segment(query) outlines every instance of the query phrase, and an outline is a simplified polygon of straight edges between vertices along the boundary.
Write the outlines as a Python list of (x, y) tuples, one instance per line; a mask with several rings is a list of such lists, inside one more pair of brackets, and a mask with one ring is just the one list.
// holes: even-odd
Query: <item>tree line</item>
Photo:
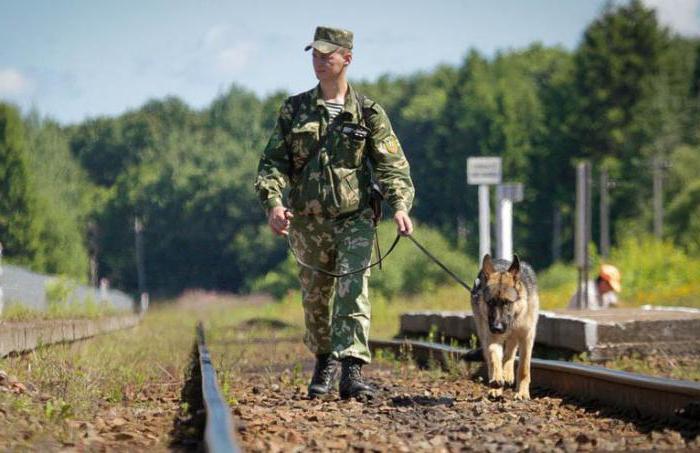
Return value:
[[(476, 188), (466, 186), (466, 157), (491, 154), (503, 158), (505, 180), (524, 183), (525, 199), (515, 207), (515, 250), (539, 268), (572, 256), (575, 162), (590, 159), (596, 172), (606, 170), (614, 184), (610, 194), (613, 242), (651, 230), (652, 159), (659, 158), (668, 163), (665, 178), (665, 235), (691, 254), (700, 254), (700, 40), (676, 36), (659, 24), (654, 11), (635, 0), (624, 4), (609, 4), (588, 27), (575, 50), (533, 44), (524, 49), (502, 51), (491, 57), (470, 49), (461, 64), (405, 76), (383, 76), (374, 81), (354, 81), (357, 90), (384, 105), (409, 159), (417, 193), (413, 216), (420, 222), (440, 230), (457, 249), (476, 257), (478, 236)], [(39, 271), (67, 274), (85, 280), (91, 272), (126, 290), (136, 289), (133, 219), (143, 222), (147, 287), (162, 293), (173, 293), (188, 287), (241, 291), (286, 258), (286, 244), (270, 235), (252, 187), (258, 159), (266, 143), (285, 93), (281, 92), (262, 98), (235, 84), (203, 110), (194, 110), (176, 97), (155, 100), (119, 116), (90, 118), (76, 125), (62, 126), (33, 112), (24, 117), (10, 104), (0, 103), (0, 237), (6, 258)]]

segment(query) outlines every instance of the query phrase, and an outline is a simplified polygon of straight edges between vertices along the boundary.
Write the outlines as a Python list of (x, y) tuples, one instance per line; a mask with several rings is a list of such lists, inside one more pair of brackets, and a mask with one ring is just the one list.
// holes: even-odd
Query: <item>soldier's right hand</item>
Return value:
[(283, 206), (278, 206), (271, 208), (268, 212), (268, 224), (276, 235), (283, 236), (287, 236), (290, 223), (289, 219), (293, 218), (292, 212)]

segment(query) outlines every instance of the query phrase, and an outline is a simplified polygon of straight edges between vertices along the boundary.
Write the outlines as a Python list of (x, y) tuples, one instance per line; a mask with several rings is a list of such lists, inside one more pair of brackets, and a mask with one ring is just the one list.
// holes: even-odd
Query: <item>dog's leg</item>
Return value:
[(519, 348), (520, 350), (520, 358), (518, 370), (518, 375), (517, 392), (514, 399), (522, 400), (526, 400), (530, 399), (529, 389), (531, 378), (530, 372), (532, 352), (534, 341), (534, 331), (520, 340)]
[(503, 378), (505, 385), (509, 386), (513, 386), (515, 382), (515, 378), (514, 367), (515, 357), (518, 346), (518, 339), (512, 335), (505, 341), (504, 351)]
[(489, 378), (489, 385), (490, 389), (488, 393), (489, 397), (493, 398), (497, 398), (501, 396), (503, 391), (503, 346), (499, 343), (493, 340), (488, 346), (486, 353), (489, 355), (489, 359), (491, 371)]

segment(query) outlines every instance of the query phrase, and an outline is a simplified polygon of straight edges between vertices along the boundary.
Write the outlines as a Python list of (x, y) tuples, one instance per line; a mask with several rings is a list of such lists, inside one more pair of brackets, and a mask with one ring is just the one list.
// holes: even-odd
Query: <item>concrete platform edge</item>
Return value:
[(54, 320), (14, 323), (0, 323), (0, 357), (4, 357), (10, 354), (30, 351), (38, 347), (57, 343), (73, 341), (91, 337), (100, 334), (133, 327), (139, 323), (142, 318), (138, 315), (127, 315), (91, 320)]

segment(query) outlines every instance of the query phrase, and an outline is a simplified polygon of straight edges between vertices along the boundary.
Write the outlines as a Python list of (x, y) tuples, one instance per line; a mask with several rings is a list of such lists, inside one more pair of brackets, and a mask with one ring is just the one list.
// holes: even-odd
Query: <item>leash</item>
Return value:
[[(381, 265), (382, 261), (390, 255), (397, 245), (402, 236), (401, 234), (397, 234), (392, 244), (387, 252), (384, 256), (378, 255), (379, 257), (375, 262), (369, 265), (343, 273), (336, 273), (325, 270), (315, 266), (310, 265), (304, 262), (297, 256), (291, 243), (291, 239), (289, 235), (287, 236), (289, 248), (292, 254), (299, 265), (313, 271), (318, 272), (331, 277), (339, 278), (359, 273), (378, 265)], [(467, 291), (471, 292), (472, 288), (452, 271), (443, 263), (431, 253), (411, 235), (404, 236), (414, 243), (417, 247), (420, 250), (440, 267), (459, 284), (464, 287)]]
[(459, 284), (464, 287), (467, 291), (471, 292), (472, 288), (464, 281), (460, 278), (437, 258), (433, 255), (422, 245), (414, 238), (410, 234), (406, 237), (413, 242), (422, 252), (432, 260), (440, 267)]

